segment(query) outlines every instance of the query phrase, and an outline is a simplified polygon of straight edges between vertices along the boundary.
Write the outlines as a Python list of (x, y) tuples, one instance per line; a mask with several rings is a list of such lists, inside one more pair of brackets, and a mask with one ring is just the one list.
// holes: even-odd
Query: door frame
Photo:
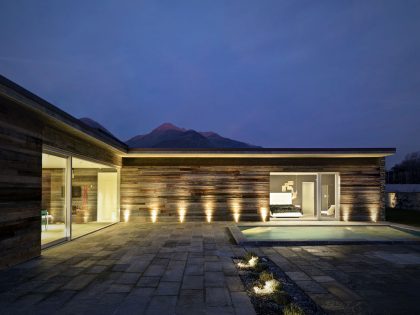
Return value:
[[(271, 181), (271, 176), (282, 175), (290, 176), (297, 175), (297, 176), (302, 175), (312, 175), (316, 176), (315, 192), (316, 200), (316, 214), (313, 218), (320, 221), (334, 221), (340, 219), (340, 197), (341, 193), (340, 186), (340, 172), (311, 172), (269, 172), (270, 179)], [(335, 201), (336, 205), (335, 214), (334, 218), (326, 218), (321, 216), (321, 186), (322, 184), (321, 175), (335, 175)]]
[[(79, 154), (53, 147), (44, 144), (42, 148), (41, 158), (42, 160), (42, 153), (50, 154), (56, 156), (66, 159), (66, 167), (65, 182), (66, 186), (65, 195), (65, 213), (66, 217), (65, 228), (65, 235), (64, 237), (48, 243), (41, 245), (41, 250), (64, 242), (73, 240), (95, 232), (114, 224), (120, 222), (120, 189), (121, 171), (121, 167), (108, 162), (104, 162), (96, 159)], [(73, 158), (76, 158), (108, 166), (117, 170), (117, 218), (116, 222), (111, 222), (107, 225), (96, 230), (74, 238), (72, 234), (72, 186)], [(41, 183), (41, 190), (42, 188), (42, 181)]]

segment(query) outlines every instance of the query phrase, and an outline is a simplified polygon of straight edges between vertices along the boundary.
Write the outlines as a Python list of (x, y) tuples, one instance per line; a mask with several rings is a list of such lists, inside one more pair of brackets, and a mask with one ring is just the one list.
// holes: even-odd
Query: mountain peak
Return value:
[(246, 143), (223, 137), (213, 131), (201, 132), (190, 129), (181, 128), (176, 126), (171, 123), (164, 123), (148, 134), (136, 136), (126, 141), (130, 148), (245, 148), (256, 147), (256, 146)]
[(153, 130), (152, 132), (164, 132), (169, 130), (182, 131), (182, 132), (186, 130), (184, 128), (180, 128), (171, 123), (167, 122), (162, 124)]

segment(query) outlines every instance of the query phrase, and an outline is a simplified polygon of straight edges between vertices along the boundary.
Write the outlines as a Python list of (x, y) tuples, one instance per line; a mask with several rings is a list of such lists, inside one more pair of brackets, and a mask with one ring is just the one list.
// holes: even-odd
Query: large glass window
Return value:
[(118, 192), (117, 190), (118, 174), (116, 169), (108, 166), (73, 157), (72, 162), (72, 209), (71, 213), (72, 221), (72, 237), (74, 238), (91, 232), (108, 225), (118, 220)]
[(291, 218), (314, 219), (336, 219), (338, 206), (337, 187), (338, 183), (337, 174), (333, 173), (270, 173), (270, 214), (272, 218)]
[(270, 182), (270, 212), (272, 217), (289, 218), (315, 218), (317, 214), (316, 210), (317, 200), (317, 174), (281, 174), (279, 175), (271, 175)]
[(52, 154), (42, 153), (42, 200), (40, 212), (41, 220), (41, 244), (43, 245), (66, 238), (66, 190), (67, 158), (60, 157)]

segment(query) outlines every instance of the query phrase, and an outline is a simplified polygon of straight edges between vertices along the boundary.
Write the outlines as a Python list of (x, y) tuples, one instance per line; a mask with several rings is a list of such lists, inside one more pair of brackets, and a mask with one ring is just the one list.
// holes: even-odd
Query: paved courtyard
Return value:
[[(231, 257), (243, 255), (244, 249), (231, 243), (226, 227), (232, 223), (188, 223), (159, 224), (121, 223), (69, 243), (46, 250), (41, 257), (0, 273), (0, 314), (109, 314), (244, 314), (255, 314), (252, 305), (243, 287)], [(279, 266), (310, 296), (329, 313), (344, 314), (412, 314), (420, 312), (419, 301), (420, 275), (420, 246), (383, 245), (343, 246), (263, 247), (252, 250), (268, 256)]]

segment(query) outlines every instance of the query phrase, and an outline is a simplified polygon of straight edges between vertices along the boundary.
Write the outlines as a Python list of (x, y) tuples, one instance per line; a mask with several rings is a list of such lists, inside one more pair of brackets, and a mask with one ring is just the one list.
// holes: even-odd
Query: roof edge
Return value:
[(170, 149), (155, 148), (139, 148), (135, 149), (129, 149), (126, 158), (135, 157), (193, 157), (277, 157), (383, 157), (391, 155), (396, 152), (396, 148), (246, 148), (242, 149), (232, 148), (213, 148), (215, 149), (200, 148), (196, 149), (192, 148)]
[[(5, 97), (10, 98), (19, 103), (39, 113), (59, 121), (73, 128), (74, 129), (98, 140), (124, 153), (128, 152), (128, 146), (123, 142), (114, 136), (102, 133), (84, 123), (75, 117), (71, 115), (54, 105), (5, 77), (0, 74), (0, 84), (16, 93), (18, 95), (11, 95), (5, 91), (0, 90), (0, 91)], [(22, 96), (34, 103), (30, 104), (22, 98), (16, 98), (16, 96)]]

